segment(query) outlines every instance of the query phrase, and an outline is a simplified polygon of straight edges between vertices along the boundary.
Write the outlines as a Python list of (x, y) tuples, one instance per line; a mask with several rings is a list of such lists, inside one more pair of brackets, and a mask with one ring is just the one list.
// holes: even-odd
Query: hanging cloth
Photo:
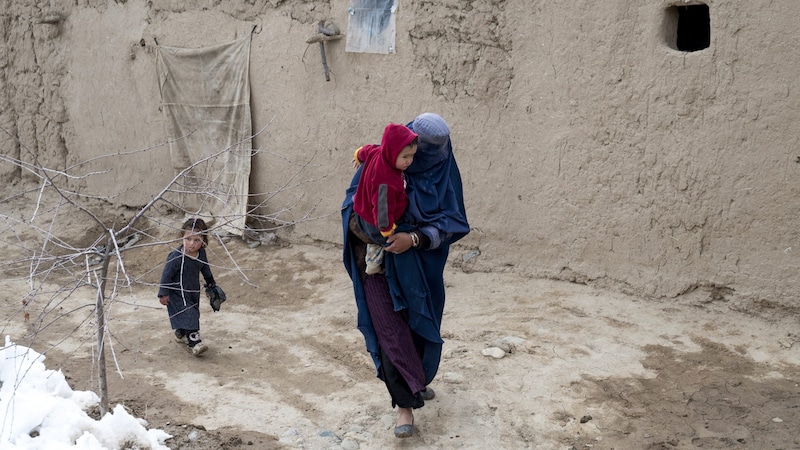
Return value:
[(252, 149), (252, 129), (250, 103), (249, 61), (251, 34), (245, 38), (215, 46), (196, 49), (172, 47), (157, 45), (157, 71), (162, 103), (162, 110), (167, 127), (171, 160), (177, 174), (193, 165), (178, 181), (175, 191), (180, 192), (180, 205), (187, 213), (214, 220), (218, 227), (229, 234), (240, 235), (244, 229), (247, 212)]

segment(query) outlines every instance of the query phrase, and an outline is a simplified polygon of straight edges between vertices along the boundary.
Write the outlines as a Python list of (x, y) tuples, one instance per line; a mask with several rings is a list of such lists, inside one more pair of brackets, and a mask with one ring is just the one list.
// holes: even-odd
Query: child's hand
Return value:
[(159, 297), (159, 300), (162, 305), (165, 306), (168, 304), (169, 298), (168, 296), (161, 296), (163, 297)]
[(363, 147), (363, 146), (355, 150), (354, 154), (353, 152), (352, 167), (356, 170), (361, 164), (358, 157), (359, 153)]

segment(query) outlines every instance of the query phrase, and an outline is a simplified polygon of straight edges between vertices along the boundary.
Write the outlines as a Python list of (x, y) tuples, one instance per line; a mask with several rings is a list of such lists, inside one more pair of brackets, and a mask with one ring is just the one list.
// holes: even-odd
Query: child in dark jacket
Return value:
[(167, 306), (170, 322), (177, 342), (187, 345), (193, 356), (199, 356), (209, 349), (201, 340), (199, 320), (200, 316), (199, 303), (201, 291), (200, 276), (204, 278), (207, 286), (214, 287), (215, 283), (208, 261), (205, 248), (208, 242), (206, 224), (201, 218), (191, 218), (182, 225), (181, 232), (182, 246), (170, 252), (163, 269), (158, 295), (161, 304)]

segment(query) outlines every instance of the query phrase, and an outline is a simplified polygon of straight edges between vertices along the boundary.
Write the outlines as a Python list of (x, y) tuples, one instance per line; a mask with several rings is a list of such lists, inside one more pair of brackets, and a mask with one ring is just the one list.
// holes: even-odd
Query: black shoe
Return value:
[(426, 387), (426, 389), (420, 392), (422, 399), (426, 401), (431, 400), (435, 398), (435, 393), (433, 389), (429, 387)]
[(186, 335), (182, 334), (179, 330), (175, 330), (174, 334), (176, 343), (181, 343), (187, 345), (188, 345), (188, 339)]
[(400, 425), (395, 427), (394, 430), (395, 437), (400, 438), (405, 438), (413, 436), (413, 422), (412, 424)]

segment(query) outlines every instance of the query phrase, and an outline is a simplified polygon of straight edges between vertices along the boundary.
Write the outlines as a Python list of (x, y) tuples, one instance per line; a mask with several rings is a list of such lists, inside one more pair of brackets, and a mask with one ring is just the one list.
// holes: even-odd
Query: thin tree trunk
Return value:
[(100, 395), (100, 414), (102, 418), (109, 410), (105, 354), (104, 340), (106, 323), (104, 311), (105, 301), (105, 290), (110, 260), (110, 254), (113, 243), (111, 236), (107, 242), (99, 280), (99, 285), (96, 303), (97, 331), (98, 367), (99, 397)]

